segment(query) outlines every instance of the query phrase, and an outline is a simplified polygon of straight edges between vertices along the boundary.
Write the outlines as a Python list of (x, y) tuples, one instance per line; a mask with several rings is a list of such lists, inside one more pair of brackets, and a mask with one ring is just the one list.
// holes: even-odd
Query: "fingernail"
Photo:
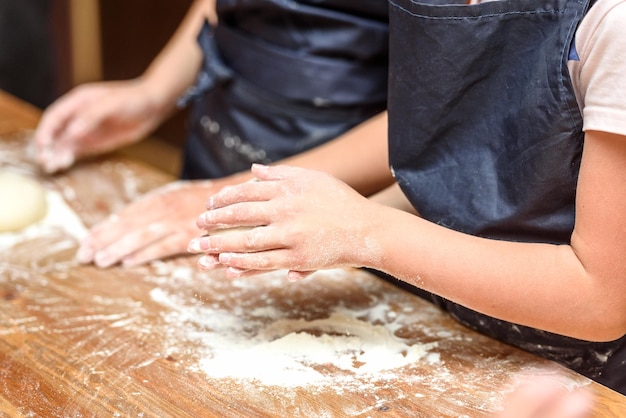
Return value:
[(48, 173), (52, 173), (56, 171), (56, 169), (54, 163), (50, 161), (45, 161), (43, 164), (43, 166), (44, 170)]
[(199, 268), (206, 270), (209, 270), (214, 268), (220, 264), (218, 260), (213, 256), (203, 256), (198, 260), (198, 264)]
[(95, 254), (94, 258), (94, 262), (97, 266), (101, 268), (105, 268), (111, 266), (114, 262), (115, 261), (111, 259), (109, 254), (103, 251), (100, 251)]
[(209, 212), (204, 212), (200, 214), (198, 220), (198, 225), (202, 228), (206, 226), (211, 224), (211, 216), (210, 218)]
[(200, 253), (203, 251), (202, 250), (200, 242), (200, 238), (195, 238), (190, 241), (188, 246), (187, 251), (191, 253)]
[(83, 244), (78, 250), (76, 255), (76, 259), (79, 263), (83, 264), (87, 264), (93, 262), (94, 252), (93, 248), (89, 245)]
[(289, 282), (294, 282), (302, 280), (309, 276), (314, 272), (312, 271), (299, 271), (289, 270), (287, 274), (287, 278)]

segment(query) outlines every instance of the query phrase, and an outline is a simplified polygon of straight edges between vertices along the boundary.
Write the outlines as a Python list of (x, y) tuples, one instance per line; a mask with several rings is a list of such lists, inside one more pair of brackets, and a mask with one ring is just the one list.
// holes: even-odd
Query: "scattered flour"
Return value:
[(272, 324), (264, 329), (252, 339), (239, 341), (215, 353), (213, 357), (201, 360), (201, 365), (204, 371), (211, 376), (224, 377), (253, 378), (268, 384), (296, 386), (315, 382), (321, 383), (326, 377), (315, 370), (315, 366), (330, 365), (338, 369), (361, 375), (368, 374), (374, 376), (379, 372), (405, 366), (421, 359), (427, 352), (427, 347), (423, 345), (409, 346), (393, 335), (391, 330), (381, 325), (376, 325), (356, 319), (350, 312), (332, 314), (329, 318), (311, 321), (282, 319)]
[(440, 361), (438, 354), (429, 352), (438, 343), (410, 344), (393, 333), (402, 325), (380, 321), (377, 317), (393, 317), (390, 306), (384, 302), (365, 310), (354, 310), (338, 306), (325, 318), (311, 320), (286, 318), (284, 312), (272, 306), (257, 307), (243, 314), (200, 304), (190, 304), (183, 298), (158, 287), (151, 291), (152, 299), (170, 310), (164, 314), (166, 322), (179, 325), (171, 330), (174, 334), (170, 338), (194, 340), (200, 348), (199, 369), (211, 377), (253, 380), (266, 385), (276, 385), (292, 387), (310, 385), (337, 385), (338, 381), (360, 378), (370, 381), (389, 378), (394, 369), (405, 367), (420, 361), (435, 363)]

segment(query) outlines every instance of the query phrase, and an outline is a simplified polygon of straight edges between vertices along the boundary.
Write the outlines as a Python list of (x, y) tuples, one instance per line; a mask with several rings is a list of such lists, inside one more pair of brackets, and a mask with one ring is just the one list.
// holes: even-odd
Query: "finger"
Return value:
[(556, 398), (551, 399), (548, 404), (543, 406), (540, 413), (537, 416), (541, 418), (589, 418), (593, 404), (591, 395), (586, 391), (581, 389), (570, 392), (564, 389), (558, 394)]
[(55, 153), (68, 152), (75, 154), (80, 147), (88, 143), (90, 139), (98, 129), (99, 124), (99, 120), (95, 120), (90, 116), (86, 114), (83, 114), (72, 119), (61, 134), (60, 133), (55, 142), (54, 149)]
[(109, 215), (109, 217), (92, 227), (87, 237), (82, 240), (76, 255), (78, 262), (85, 264), (93, 262), (96, 253), (122, 237), (125, 233), (129, 229), (130, 225), (125, 225), (120, 222), (121, 217), (116, 214)]
[(53, 144), (69, 125), (76, 114), (80, 113), (85, 107), (85, 103), (88, 99), (87, 95), (83, 93), (85, 90), (79, 87), (69, 93), (63, 98), (58, 100), (48, 107), (44, 113), (35, 133), (34, 139), (37, 149), (38, 154), (44, 155), (51, 148)]
[(109, 267), (120, 262), (123, 259), (141, 249), (151, 245), (168, 235), (171, 231), (165, 225), (159, 224), (150, 224), (147, 228), (129, 233), (125, 235), (119, 240), (113, 243), (105, 248), (95, 252), (93, 259), (96, 266), (103, 268)]
[(48, 145), (58, 133), (61, 130), (65, 127), (77, 107), (73, 98), (69, 95), (65, 98), (54, 103), (46, 109), (37, 127), (34, 137), (35, 142), (38, 147), (44, 147)]
[(316, 271), (301, 271), (289, 270), (287, 274), (287, 277), (290, 282), (293, 282), (301, 280), (313, 274)]
[(176, 234), (168, 235), (149, 244), (127, 256), (122, 259), (121, 262), (124, 267), (133, 267), (145, 264), (151, 261), (163, 259), (185, 253), (186, 244), (189, 240), (189, 236), (182, 234)]
[(239, 269), (231, 267), (225, 268), (225, 274), (227, 278), (232, 279), (236, 279), (258, 275), (262, 274), (267, 273), (274, 270), (247, 270)]
[(274, 182), (258, 182), (246, 182), (235, 185), (230, 185), (223, 188), (219, 191), (211, 196), (209, 198), (205, 205), (207, 209), (212, 210), (221, 208), (241, 202), (266, 201), (277, 195), (279, 191)]
[(204, 253), (207, 248), (208, 250), (208, 243), (204, 242), (203, 237), (196, 237), (189, 241), (187, 248), (187, 252), (194, 254), (200, 254)]
[(298, 260), (294, 259), (290, 251), (283, 249), (271, 249), (267, 250), (254, 252), (225, 252), (219, 253), (218, 259), (220, 263), (227, 267), (237, 268), (243, 270), (260, 270), (264, 271), (286, 269), (297, 271), (306, 271), (310, 270), (305, 264), (307, 260)]
[(226, 267), (219, 262), (218, 255), (214, 254), (210, 255), (206, 255), (202, 257), (198, 261), (198, 266), (200, 270), (206, 271), (215, 269), (220, 268), (225, 268), (225, 274), (227, 278), (235, 279), (237, 278), (248, 277), (261, 274), (267, 273), (275, 270), (248, 270), (240, 269), (232, 267)]
[(131, 231), (135, 231), (148, 230), (152, 224), (152, 228), (159, 228), (159, 225), (164, 224), (162, 216), (155, 216), (155, 212), (149, 211), (147, 207), (142, 211), (137, 211), (144, 205), (138, 204), (131, 204), (120, 211), (111, 215), (91, 228), (90, 234), (83, 242), (85, 246), (89, 245), (96, 252), (105, 248), (120, 240)]
[(65, 169), (72, 165), (78, 156), (77, 151), (77, 146), (82, 143), (86, 142), (91, 128), (82, 118), (78, 118), (69, 122), (68, 126), (57, 134), (54, 141), (49, 143), (44, 153), (41, 153), (40, 160), (44, 170), (50, 173)]
[(532, 379), (525, 379), (506, 399), (504, 413), (499, 416), (501, 418), (514, 418), (537, 417), (542, 407), (557, 398), (562, 388), (556, 379), (537, 376)]
[(208, 232), (221, 229), (237, 227), (251, 227), (270, 224), (273, 221), (274, 213), (271, 209), (272, 205), (266, 202), (240, 202), (216, 209), (214, 209), (201, 213), (196, 220), (196, 226)]
[(285, 165), (269, 166), (254, 164), (252, 170), (253, 174), (259, 174), (253, 180), (244, 182), (236, 185), (230, 185), (223, 188), (218, 192), (210, 197), (206, 205), (207, 209), (214, 209), (226, 206), (237, 202), (246, 201), (265, 201), (283, 193), (281, 180), (295, 179), (303, 176), (307, 173), (312, 171), (303, 168)]
[(566, 399), (563, 399), (562, 404), (562, 408), (551, 416), (557, 418), (590, 418), (593, 408), (593, 401), (591, 395), (585, 391), (576, 391), (576, 393), (569, 394)]
[(249, 229), (239, 229), (239, 232), (229, 232), (224, 234), (212, 235), (207, 235), (194, 238), (189, 242), (188, 249), (189, 253), (202, 253), (211, 254), (226, 253), (253, 252), (273, 250), (281, 248), (285, 246), (279, 239), (274, 237), (272, 233), (272, 229), (268, 227), (260, 226)]
[(592, 405), (590, 394), (583, 390), (571, 392), (564, 387), (562, 381), (552, 376), (533, 376), (525, 378), (521, 384), (507, 397), (503, 414), (498, 415), (502, 418), (582, 418), (586, 417)]
[(53, 150), (53, 146), (54, 138), (57, 137), (59, 132), (64, 128), (66, 121), (49, 115), (48, 117), (44, 116), (41, 123), (38, 126), (33, 137), (33, 141), (35, 146), (35, 157), (38, 162), (42, 163), (50, 157)]
[(50, 166), (55, 158), (55, 145), (54, 140), (59, 136), (59, 132), (62, 132), (65, 127), (66, 120), (57, 120), (56, 119), (49, 121), (46, 126), (42, 122), (37, 129), (33, 140), (35, 145), (35, 158), (38, 164), (42, 166), (46, 171), (51, 172), (53, 171)]
[(54, 173), (65, 169), (73, 165), (75, 161), (75, 157), (73, 152), (69, 150), (64, 150), (60, 152), (52, 150), (48, 150), (48, 153), (40, 159), (40, 164), (46, 173)]
[(587, 418), (591, 417), (592, 408), (593, 404), (592, 399), (589, 393), (583, 390), (576, 390), (578, 391), (571, 392), (560, 398), (558, 402), (553, 405), (551, 411), (544, 416), (547, 418)]
[(219, 267), (223, 267), (219, 261), (217, 254), (210, 254), (202, 256), (198, 260), (197, 266), (200, 270), (205, 271), (212, 270)]

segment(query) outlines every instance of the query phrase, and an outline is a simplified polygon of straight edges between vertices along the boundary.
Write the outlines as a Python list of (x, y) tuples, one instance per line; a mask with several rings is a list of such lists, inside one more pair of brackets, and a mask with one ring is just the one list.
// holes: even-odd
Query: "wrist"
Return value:
[(386, 239), (387, 231), (386, 224), (387, 214), (384, 212), (389, 209), (372, 201), (366, 201), (358, 226), (353, 224), (349, 228), (348, 233), (357, 239), (347, 239), (346, 244), (354, 248), (344, 247), (346, 260), (343, 262), (348, 266), (358, 268), (367, 268), (380, 269), (383, 263), (384, 251), (384, 243)]

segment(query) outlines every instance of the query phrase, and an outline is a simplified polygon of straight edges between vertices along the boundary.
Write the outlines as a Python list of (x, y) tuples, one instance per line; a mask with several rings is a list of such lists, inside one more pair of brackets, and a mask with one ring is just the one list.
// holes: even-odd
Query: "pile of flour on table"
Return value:
[[(217, 304), (206, 304), (167, 290), (160, 286), (151, 291), (151, 299), (168, 308), (163, 317), (169, 325), (169, 341), (192, 341), (198, 354), (198, 368), (211, 377), (253, 380), (266, 385), (294, 386), (315, 385), (335, 385), (355, 379), (363, 380), (395, 379), (394, 370), (420, 362), (440, 363), (439, 354), (431, 351), (438, 343), (424, 343), (410, 344), (393, 333), (405, 323), (393, 321), (397, 315), (392, 308), (391, 301), (382, 300), (366, 309), (352, 309), (339, 305), (319, 319), (293, 318), (291, 314), (272, 305), (270, 300), (262, 306), (251, 309), (237, 306), (232, 309), (223, 309)], [(238, 279), (227, 283), (235, 288), (232, 297), (237, 298), (237, 288), (246, 294), (252, 288), (258, 288), (256, 293), (261, 302), (265, 292), (275, 287), (285, 287), (285, 272), (272, 272), (259, 277)], [(192, 281), (193, 273), (181, 267), (169, 272), (168, 283), (183, 286), (185, 281)], [(344, 270), (322, 272), (325, 277), (310, 277), (308, 280), (333, 280), (346, 280)]]

